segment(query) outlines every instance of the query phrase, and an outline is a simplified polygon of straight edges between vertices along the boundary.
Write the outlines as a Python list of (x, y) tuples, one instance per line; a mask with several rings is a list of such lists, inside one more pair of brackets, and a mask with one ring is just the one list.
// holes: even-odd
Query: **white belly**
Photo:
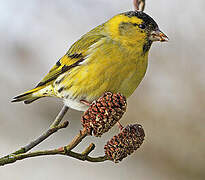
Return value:
[(64, 99), (64, 104), (69, 107), (76, 110), (81, 111), (85, 111), (90, 107), (86, 105), (77, 100), (69, 99)]

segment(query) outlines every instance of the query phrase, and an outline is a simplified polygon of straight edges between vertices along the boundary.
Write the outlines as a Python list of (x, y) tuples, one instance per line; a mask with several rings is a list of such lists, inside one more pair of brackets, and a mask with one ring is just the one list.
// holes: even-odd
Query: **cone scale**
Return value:
[(89, 108), (84, 114), (81, 119), (82, 125), (87, 131), (88, 135), (93, 135), (97, 137), (99, 137), (110, 129), (119, 121), (126, 110), (127, 105), (126, 100), (126, 98), (119, 93), (115, 94), (108, 92), (101, 97), (97, 100), (92, 103)]
[(129, 125), (122, 129), (122, 130), (119, 134), (115, 136), (110, 140), (107, 143), (104, 147), (105, 151), (105, 154), (109, 160), (111, 160), (117, 163), (121, 161), (140, 147), (144, 140), (145, 135), (142, 126), (138, 124), (133, 124), (135, 125)]

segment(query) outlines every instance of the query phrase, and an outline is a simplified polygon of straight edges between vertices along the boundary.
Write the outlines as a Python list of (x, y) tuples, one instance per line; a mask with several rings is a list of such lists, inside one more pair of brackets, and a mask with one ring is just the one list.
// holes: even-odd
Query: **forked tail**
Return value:
[(24, 101), (25, 104), (29, 104), (38, 99), (42, 97), (51, 96), (51, 91), (52, 91), (51, 87), (47, 86), (48, 87), (42, 86), (38, 87), (37, 87), (22, 94), (13, 98), (12, 102), (17, 102)]

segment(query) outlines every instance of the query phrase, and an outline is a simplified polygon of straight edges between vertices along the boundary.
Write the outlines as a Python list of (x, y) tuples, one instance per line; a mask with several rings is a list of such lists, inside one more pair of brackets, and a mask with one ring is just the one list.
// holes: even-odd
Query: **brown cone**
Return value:
[(127, 103), (126, 102), (126, 98), (119, 93), (115, 94), (113, 94), (109, 92), (107, 92), (101, 97), (96, 101), (95, 101), (91, 104), (89, 108), (84, 114), (82, 117), (81, 121), (83, 126), (87, 130), (88, 134), (96, 136), (100, 136), (114, 126), (120, 119), (126, 110)]
[(145, 136), (144, 131), (141, 125), (137, 124), (133, 125), (129, 125), (124, 128), (119, 134), (115, 136), (109, 141), (107, 143), (104, 147), (106, 156), (111, 160), (115, 162), (116, 163), (120, 161), (124, 158), (131, 154), (140, 147), (140, 146), (143, 142)]

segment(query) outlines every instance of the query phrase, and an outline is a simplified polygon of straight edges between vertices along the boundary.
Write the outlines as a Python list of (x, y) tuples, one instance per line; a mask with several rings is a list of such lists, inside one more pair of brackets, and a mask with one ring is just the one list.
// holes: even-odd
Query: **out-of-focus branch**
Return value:
[(135, 10), (140, 11), (144, 11), (145, 5), (145, 0), (133, 0), (134, 8)]

